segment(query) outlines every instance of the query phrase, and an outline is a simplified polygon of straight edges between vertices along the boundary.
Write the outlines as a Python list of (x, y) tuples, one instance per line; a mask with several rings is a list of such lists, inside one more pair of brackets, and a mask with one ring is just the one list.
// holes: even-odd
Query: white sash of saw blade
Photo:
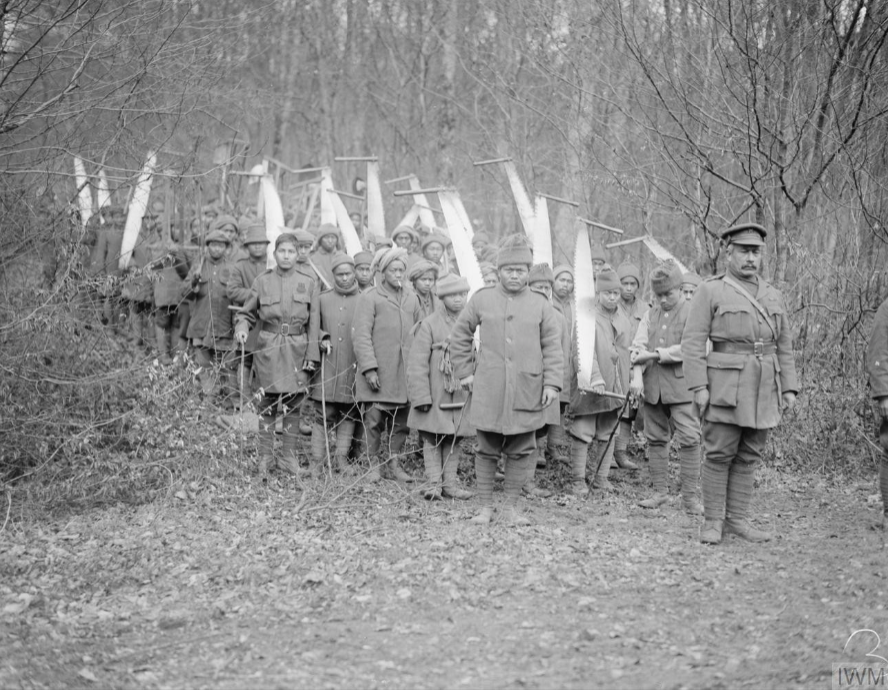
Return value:
[(471, 240), (461, 219), (456, 203), (458, 196), (455, 191), (440, 191), (438, 197), (449, 233), (458, 268), (461, 276), (466, 278), (469, 284), (469, 296), (484, 285), (483, 277), (476, 257), (471, 245)]
[(81, 218), (81, 223), (84, 228), (93, 214), (93, 208), (91, 188), (87, 177), (83, 160), (77, 156), (74, 156), (74, 160), (75, 180), (78, 190), (77, 200)]
[(150, 151), (137, 181), (128, 209), (121, 246), (121, 253), (118, 266), (121, 271), (125, 270), (128, 266), (139, 234), (144, 216), (146, 212), (152, 184), (152, 177), (156, 167), (156, 154)]
[(574, 295), (575, 303), (575, 326), (577, 341), (577, 380), (580, 390), (587, 390), (591, 389), (594, 362), (596, 327), (595, 281), (592, 266), (592, 258), (589, 232), (582, 223), (577, 229), (574, 263), (575, 281)]
[(366, 192), (367, 204), (367, 224), (368, 232), (372, 235), (384, 237), (385, 235), (384, 207), (379, 172), (379, 163), (376, 161), (369, 161), (367, 165), (367, 188)]

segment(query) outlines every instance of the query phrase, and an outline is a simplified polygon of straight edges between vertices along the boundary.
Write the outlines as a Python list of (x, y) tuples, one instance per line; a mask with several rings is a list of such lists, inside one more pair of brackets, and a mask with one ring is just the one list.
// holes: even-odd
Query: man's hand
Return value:
[(422, 413), (426, 413), (430, 411), (432, 405), (428, 404), (421, 404), (423, 405), (418, 405), (414, 406), (414, 409), (418, 412)]
[(792, 392), (785, 392), (782, 396), (783, 404), (785, 409), (791, 409), (795, 406), (796, 400), (796, 394)]
[(460, 380), (460, 385), (462, 389), (471, 392), (473, 387), (474, 375), (470, 375)]
[(644, 389), (643, 378), (640, 370), (635, 370), (630, 385), (630, 393), (633, 398), (640, 398), (643, 394)]
[(320, 341), (320, 348), (323, 353), (328, 356), (332, 353), (332, 346), (331, 341), (327, 338)]
[(367, 383), (373, 392), (380, 390), (380, 383), (378, 373), (376, 369), (372, 369), (374, 370), (367, 371), (364, 375)]
[(642, 365), (650, 361), (654, 361), (658, 359), (658, 355), (656, 352), (652, 352), (642, 349), (631, 353), (630, 358), (631, 365)]
[(703, 388), (694, 392), (694, 401), (698, 408), (700, 415), (702, 416), (709, 404), (710, 396), (707, 388)]
[(543, 390), (541, 403), (543, 408), (547, 407), (553, 403), (558, 401), (559, 397), (559, 393), (557, 389), (553, 387), (549, 386), (544, 386)]
[(236, 341), (240, 344), (245, 344), (248, 338), (248, 332), (244, 331), (235, 331), (235, 337)]
[(297, 385), (300, 390), (308, 388), (310, 377), (310, 373), (304, 369), (296, 371), (296, 377)]
[(888, 397), (883, 397), (878, 400), (880, 411), (882, 416), (888, 418)]
[(592, 393), (599, 395), (603, 395), (606, 391), (606, 388), (604, 384), (596, 384), (591, 389)]

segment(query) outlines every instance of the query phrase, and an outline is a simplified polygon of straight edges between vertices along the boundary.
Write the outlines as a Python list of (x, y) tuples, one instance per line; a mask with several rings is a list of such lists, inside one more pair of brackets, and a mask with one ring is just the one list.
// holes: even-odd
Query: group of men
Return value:
[[(690, 515), (704, 515), (700, 541), (714, 545), (728, 532), (755, 542), (772, 538), (750, 522), (755, 468), (761, 459), (768, 432), (794, 402), (797, 387), (787, 315), (780, 293), (759, 276), (765, 229), (748, 223), (725, 230), (726, 272), (706, 280), (681, 272), (673, 262), (661, 263), (646, 277), (630, 262), (612, 269), (600, 247), (592, 254), (597, 296), (594, 315), (576, 314), (571, 266), (534, 265), (532, 251), (522, 237), (509, 236), (495, 248), (481, 232), (472, 242), (486, 283), (468, 299), (469, 283), (460, 276), (445, 233), (402, 226), (354, 256), (346, 255), (338, 228), (323, 224), (315, 232), (293, 231), (307, 249), (295, 259), (312, 282), (305, 369), (313, 374), (310, 390), (311, 471), (354, 471), (357, 453), (367, 480), (415, 481), (400, 461), (411, 428), (419, 433), (425, 469), (424, 496), (470, 498), (457, 477), (461, 438), (475, 437), (475, 488), (480, 509), (472, 521), (485, 524), (497, 517), (515, 525), (529, 522), (518, 503), (521, 492), (544, 496), (552, 493), (534, 478), (536, 468), (560, 461), (570, 468), (568, 492), (584, 498), (592, 490), (609, 491), (611, 464), (635, 469), (627, 453), (633, 425), (645, 435), (653, 492), (639, 505), (655, 510), (668, 501), (668, 462), (671, 443), (679, 456), (682, 508)], [(203, 247), (160, 242), (155, 208), (149, 213), (133, 258), (137, 279), (124, 281), (125, 309), (108, 284), (103, 288), (106, 320), (115, 327), (126, 314), (132, 338), (145, 339), (147, 329), (136, 326), (153, 315), (153, 345), (164, 360), (189, 347), (200, 366), (204, 396), (236, 404), (245, 394), (234, 385), (239, 342), (250, 356), (256, 338), (234, 337), (233, 316), (249, 300), (255, 279), (267, 270), (268, 246), (264, 223), (218, 214), (200, 236)], [(122, 212), (112, 208), (96, 237), (89, 267), (96, 273), (116, 273), (115, 240), (122, 231)], [(594, 352), (580, 352), (576, 322), (594, 317)], [(578, 359), (592, 356), (592, 379), (578, 381)], [(503, 505), (494, 506), (493, 487), (498, 470), (504, 474)], [(653, 307), (639, 297), (647, 281), (653, 296)]]

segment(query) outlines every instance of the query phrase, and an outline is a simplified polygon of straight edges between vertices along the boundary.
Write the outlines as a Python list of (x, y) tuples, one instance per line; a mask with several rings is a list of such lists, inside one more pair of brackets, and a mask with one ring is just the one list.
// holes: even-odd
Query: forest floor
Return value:
[(175, 485), (147, 501), (56, 506), (39, 514), (2, 508), (0, 539), (0, 688), (659, 688), (830, 687), (834, 663), (858, 664), (868, 652), (888, 657), (888, 552), (876, 522), (875, 480), (832, 487), (825, 480), (760, 471), (755, 501), (756, 523), (779, 534), (770, 544), (751, 544), (732, 536), (714, 548), (698, 543), (699, 521), (681, 513), (678, 499), (654, 512), (636, 507), (648, 484), (648, 472), (614, 471), (616, 492), (583, 500), (560, 496), (522, 501), (533, 526), (472, 525), (474, 502), (428, 502), (394, 481), (372, 486), (337, 481), (309, 484), (304, 494), (292, 479), (258, 480), (250, 453), (233, 453), (226, 474)]

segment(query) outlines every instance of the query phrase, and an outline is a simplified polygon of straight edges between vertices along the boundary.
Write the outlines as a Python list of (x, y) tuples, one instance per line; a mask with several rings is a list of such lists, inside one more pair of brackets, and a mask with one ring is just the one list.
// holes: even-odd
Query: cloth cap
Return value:
[(237, 219), (230, 215), (220, 215), (215, 218), (211, 225), (211, 229), (219, 229), (221, 230), (229, 226), (233, 228), (236, 233), (239, 229)]
[(604, 248), (599, 242), (594, 242), (591, 246), (591, 258), (593, 261), (597, 260), (607, 262), (607, 256)]
[(406, 250), (400, 247), (392, 247), (384, 250), (380, 250), (377, 254), (377, 264), (379, 272), (384, 272), (391, 263), (396, 260), (402, 262), (406, 268), (408, 253)]
[(265, 225), (263, 223), (255, 222), (247, 227), (243, 244), (246, 245), (253, 243), (268, 243), (269, 241), (267, 237)]
[(281, 235), (278, 236), (275, 241), (275, 251), (284, 242), (289, 242), (296, 246), (299, 244), (313, 243), (314, 237), (310, 232), (299, 229), (295, 229), (285, 228)]
[(336, 254), (335, 254), (331, 262), (331, 271), (335, 272), (335, 269), (339, 266), (343, 264), (347, 264), (353, 267), (355, 266), (355, 260), (346, 253), (341, 252)]
[(617, 272), (618, 277), (621, 281), (625, 278), (629, 277), (634, 278), (639, 285), (641, 285), (641, 272), (639, 268), (630, 262), (624, 262), (618, 267)]
[(364, 251), (356, 253), (353, 259), (355, 266), (366, 265), (371, 265), (373, 258), (372, 253)]
[(611, 268), (607, 268), (599, 273), (596, 280), (596, 292), (602, 292), (612, 290), (618, 290), (622, 288), (617, 273)]
[(410, 235), (411, 239), (415, 242), (419, 240), (419, 235), (413, 228), (403, 225), (396, 228), (392, 233), (391, 238), (392, 242), (396, 241), (397, 236), (403, 233), (406, 233)]
[(389, 247), (393, 246), (393, 241), (391, 238), (383, 236), (375, 236), (375, 245), (377, 249), (381, 247)]
[(414, 264), (409, 270), (407, 276), (409, 281), (413, 281), (419, 278), (425, 273), (429, 271), (434, 271), (436, 279), (440, 271), (440, 266), (426, 259), (421, 259)]
[(496, 264), (498, 269), (508, 265), (524, 264), (530, 268), (533, 264), (533, 257), (531, 249), (527, 244), (525, 238), (514, 235), (504, 239), (502, 245), (497, 253), (497, 262)]
[(207, 232), (204, 241), (205, 245), (211, 242), (221, 242), (227, 245), (230, 245), (230, 240), (227, 234), (220, 228), (213, 228)]
[(660, 295), (680, 286), (682, 282), (683, 276), (680, 268), (673, 262), (669, 261), (655, 267), (651, 272), (650, 277), (652, 290), (655, 294)]
[(528, 284), (540, 281), (546, 281), (551, 284), (554, 283), (554, 274), (548, 264), (543, 263), (541, 264), (537, 264), (532, 266), (529, 272), (528, 279)]
[(432, 232), (423, 239), (421, 243), (421, 249), (423, 252), (429, 244), (436, 242), (442, 245), (445, 249), (452, 242), (449, 238), (437, 232)]
[(553, 274), (553, 279), (557, 279), (562, 273), (568, 273), (573, 280), (574, 274), (573, 270), (570, 266), (562, 264), (555, 267)]
[(702, 281), (701, 277), (695, 273), (691, 272), (687, 272), (682, 277), (682, 284), (688, 284), (696, 286), (700, 285)]
[(489, 236), (483, 232), (476, 232), (473, 236), (471, 241), (472, 245), (480, 243), (489, 244), (490, 240)]
[(496, 275), (497, 271), (496, 266), (489, 262), (484, 261), (479, 264), (480, 271), (481, 271), (482, 277), (492, 274)]
[(733, 226), (723, 232), (721, 238), (728, 244), (755, 245), (761, 246), (765, 244), (764, 240), (767, 234), (766, 230), (761, 225), (754, 223), (746, 223)]
[(341, 234), (339, 229), (335, 225), (328, 223), (324, 223), (318, 229), (316, 235), (317, 240), (320, 241), (324, 237), (328, 235), (334, 235), (341, 243)]
[(469, 285), (468, 280), (464, 277), (458, 276), (452, 272), (442, 277), (436, 285), (436, 294), (440, 297), (469, 291)]

